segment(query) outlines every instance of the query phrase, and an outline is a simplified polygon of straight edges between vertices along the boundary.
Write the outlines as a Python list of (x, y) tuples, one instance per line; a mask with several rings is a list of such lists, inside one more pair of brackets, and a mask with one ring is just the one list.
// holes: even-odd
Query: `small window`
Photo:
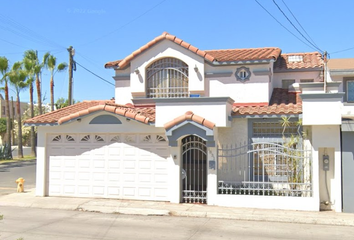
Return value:
[(303, 62), (303, 56), (295, 55), (290, 55), (292, 56), (288, 56), (288, 62)]
[(300, 79), (300, 82), (303, 83), (307, 83), (314, 82), (314, 79)]
[(250, 68), (244, 67), (239, 67), (241, 68), (237, 68), (235, 74), (237, 80), (243, 82), (248, 81), (246, 80), (250, 80), (251, 73), (249, 69)]
[(239, 75), (241, 79), (245, 79), (247, 76), (247, 74), (245, 70), (243, 69), (242, 69), (239, 74)]
[(6, 113), (5, 106), (2, 106), (2, 114), (5, 115), (6, 115)]
[(347, 83), (347, 93), (346, 91), (347, 97), (347, 102), (354, 102), (354, 80), (349, 80), (345, 83)]
[(282, 80), (282, 88), (285, 89), (289, 89), (289, 85), (290, 87), (294, 82), (295, 84), (295, 80), (293, 79), (284, 79), (286, 80)]

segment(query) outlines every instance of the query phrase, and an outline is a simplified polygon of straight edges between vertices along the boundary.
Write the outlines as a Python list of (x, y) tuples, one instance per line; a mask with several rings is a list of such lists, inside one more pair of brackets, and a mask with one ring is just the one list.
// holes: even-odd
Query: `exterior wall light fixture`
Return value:
[(199, 71), (197, 65), (195, 65), (194, 69), (196, 73)]
[(137, 68), (133, 71), (138, 75), (140, 72), (138, 68)]

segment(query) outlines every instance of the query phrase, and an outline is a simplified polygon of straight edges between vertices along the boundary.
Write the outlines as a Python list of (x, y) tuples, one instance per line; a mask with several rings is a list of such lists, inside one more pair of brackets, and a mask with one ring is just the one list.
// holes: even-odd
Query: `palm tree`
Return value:
[[(33, 90), (33, 84), (34, 78), (36, 74), (36, 67), (38, 60), (36, 55), (36, 51), (30, 50), (24, 53), (23, 65), (27, 72), (29, 77), (27, 81), (28, 81), (30, 96), (30, 117), (33, 118), (34, 116), (34, 111)], [(31, 154), (32, 156), (36, 156), (36, 139), (35, 130), (33, 126), (31, 126)]]
[(20, 62), (16, 62), (12, 67), (11, 71), (7, 74), (9, 78), (10, 84), (15, 88), (16, 94), (17, 115), (18, 127), (18, 158), (23, 158), (22, 134), (21, 114), (20, 103), (20, 92), (24, 89), (28, 87), (28, 82), (26, 82), (26, 77), (27, 79), (28, 73), (24, 70), (22, 68), (22, 63)]
[(54, 76), (56, 72), (60, 72), (66, 70), (67, 66), (68, 67), (67, 63), (64, 62), (59, 64), (60, 65), (56, 66), (56, 62), (57, 58), (52, 55), (49, 55), (46, 62), (45, 61), (45, 65), (49, 70), (51, 74), (50, 86), (51, 102), (51, 111), (54, 111)]
[(27, 60), (31, 62), (32, 66), (32, 70), (35, 76), (36, 82), (37, 95), (39, 111), (39, 115), (43, 114), (42, 113), (41, 85), (41, 78), (40, 80), (42, 70), (44, 66), (46, 61), (50, 54), (47, 52), (43, 57), (43, 59), (41, 63), (40, 64), (37, 52), (38, 51), (33, 50), (29, 50), (25, 52), (25, 56), (24, 56)]
[(9, 103), (9, 95), (8, 82), (7, 73), (9, 69), (8, 60), (6, 57), (0, 57), (0, 71), (2, 75), (2, 77), (0, 81), (2, 84), (4, 81), (5, 85), (4, 89), (5, 93), (5, 100), (7, 120), (6, 127), (7, 125), (7, 130), (6, 145), (7, 147), (5, 151), (7, 151), (6, 156), (10, 159), (12, 159), (11, 140), (11, 121)]
[(285, 136), (285, 134), (284, 136), (286, 128), (290, 126), (291, 122), (290, 121), (290, 117), (283, 116), (283, 118), (282, 116), (280, 121), (279, 121), (281, 125), (283, 127), (282, 134), (284, 140)]

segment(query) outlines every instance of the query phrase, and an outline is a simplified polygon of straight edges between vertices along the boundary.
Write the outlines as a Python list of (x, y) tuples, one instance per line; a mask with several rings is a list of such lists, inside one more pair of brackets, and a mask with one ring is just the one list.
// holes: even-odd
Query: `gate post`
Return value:
[(208, 173), (207, 178), (207, 193), (208, 191), (207, 197), (207, 201), (208, 205), (216, 205), (217, 189), (217, 148), (215, 147), (208, 147), (207, 158), (207, 169)]
[[(339, 82), (320, 82), (316, 83), (304, 83), (300, 84), (302, 91), (300, 95), (302, 99), (303, 125), (308, 126), (311, 132), (310, 137), (313, 153), (313, 198), (317, 201), (316, 205), (318, 210), (322, 207), (340, 212), (342, 208), (341, 187), (341, 160), (340, 137), (340, 127), (342, 123), (342, 99), (345, 92), (338, 92)], [(324, 166), (325, 160), (328, 165)]]
[(168, 157), (169, 167), (169, 175), (170, 175), (169, 179), (170, 183), (169, 194), (169, 198), (171, 203), (180, 203), (181, 201), (181, 163), (182, 165), (181, 158), (181, 154), (180, 147), (178, 146), (176, 147), (170, 147), (170, 154), (172, 154)]

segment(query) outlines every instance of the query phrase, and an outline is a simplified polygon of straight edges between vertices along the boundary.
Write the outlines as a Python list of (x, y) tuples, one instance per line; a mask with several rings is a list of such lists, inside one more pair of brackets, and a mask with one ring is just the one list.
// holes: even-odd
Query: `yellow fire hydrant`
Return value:
[(24, 192), (24, 185), (25, 179), (21, 178), (19, 178), (15, 181), (17, 184), (17, 192)]

